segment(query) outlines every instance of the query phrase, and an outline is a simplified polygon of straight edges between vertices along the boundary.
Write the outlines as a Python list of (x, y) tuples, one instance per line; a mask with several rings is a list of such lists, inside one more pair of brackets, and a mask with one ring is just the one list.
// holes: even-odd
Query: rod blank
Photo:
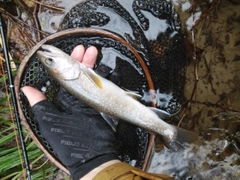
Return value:
[(9, 90), (11, 94), (12, 94), (11, 99), (13, 105), (15, 117), (15, 121), (17, 125), (18, 134), (21, 147), (22, 151), (23, 159), (24, 157), (24, 162), (26, 170), (27, 178), (28, 180), (32, 180), (31, 175), (29, 163), (27, 153), (23, 135), (22, 131), (22, 127), (20, 121), (18, 110), (18, 107), (16, 97), (13, 80), (11, 66), (10, 67), (10, 62), (8, 54), (7, 46), (6, 42), (5, 35), (3, 27), (3, 22), (2, 15), (0, 12), (0, 32), (1, 34), (3, 47), (7, 70), (9, 86)]

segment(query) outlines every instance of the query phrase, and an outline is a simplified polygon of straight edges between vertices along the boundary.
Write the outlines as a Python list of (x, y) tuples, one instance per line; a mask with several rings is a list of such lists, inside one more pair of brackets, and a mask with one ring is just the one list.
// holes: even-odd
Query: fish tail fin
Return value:
[(174, 151), (178, 151), (179, 149), (183, 149), (183, 143), (191, 143), (195, 141), (198, 137), (198, 135), (193, 132), (177, 127), (173, 126), (173, 127), (175, 130), (176, 134), (174, 139), (169, 141), (170, 140), (165, 140), (165, 143), (168, 148)]
[(177, 127), (175, 127), (176, 129), (177, 134), (175, 140), (181, 143), (187, 142), (185, 143), (191, 143), (195, 141), (198, 137), (198, 135), (191, 131), (189, 131), (185, 129)]

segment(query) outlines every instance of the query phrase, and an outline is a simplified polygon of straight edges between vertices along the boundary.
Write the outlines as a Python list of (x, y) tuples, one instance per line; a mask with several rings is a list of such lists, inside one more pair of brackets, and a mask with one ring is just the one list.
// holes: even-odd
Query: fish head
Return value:
[(39, 50), (38, 52), (37, 50), (37, 55), (43, 65), (52, 76), (60, 78), (64, 80), (72, 80), (78, 78), (80, 74), (80, 63), (72, 58), (67, 54), (61, 50), (51, 45), (43, 45), (40, 47), (44, 50), (43, 51)]

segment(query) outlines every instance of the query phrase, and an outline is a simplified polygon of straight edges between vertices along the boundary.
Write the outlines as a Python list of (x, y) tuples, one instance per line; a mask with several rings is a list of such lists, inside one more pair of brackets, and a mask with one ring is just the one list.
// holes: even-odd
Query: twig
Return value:
[(216, 95), (217, 94), (216, 91), (213, 86), (212, 80), (213, 78), (211, 74), (211, 70), (210, 65), (207, 64), (207, 61), (205, 57), (204, 60), (207, 71), (207, 74), (203, 77), (206, 77), (211, 86), (211, 88), (212, 92)]
[[(16, 64), (14, 62), (10, 62), (10, 63), (12, 70), (16, 70)], [(0, 61), (1, 59), (0, 63), (1, 65), (1, 62), (5, 62), (5, 59), (4, 58), (0, 56)], [(3, 44), (1, 36), (0, 38), (0, 44), (2, 48), (3, 46)], [(10, 59), (13, 59), (10, 53), (8, 51), (8, 57), (9, 55)]]
[(28, 42), (28, 43), (32, 48), (35, 44), (36, 46), (36, 42), (34, 42), (34, 41), (31, 37), (27, 36), (26, 35), (21, 33), (21, 28), (23, 27), (18, 24), (16, 24), (18, 32), (19, 32), (19, 38), (21, 38), (24, 42)]
[[(197, 89), (197, 85), (199, 80), (198, 73), (198, 64), (196, 51), (195, 38), (194, 30), (197, 25), (209, 14), (216, 5), (218, 2), (218, 0), (214, 0), (214, 1), (211, 6), (207, 11), (207, 12), (202, 15), (194, 24), (192, 27), (192, 31), (191, 29), (192, 35), (192, 40), (194, 49), (193, 52), (194, 68), (195, 77), (195, 81), (192, 93), (190, 98), (187, 104), (187, 106), (184, 111), (182, 116), (181, 117), (178, 124), (179, 127), (183, 119), (186, 115), (186, 114), (190, 107), (195, 93)], [(192, 15), (193, 18), (194, 18), (194, 16)], [(194, 23), (194, 19), (193, 19), (193, 21)]]
[(41, 33), (46, 36), (49, 36), (51, 34), (42, 31), (32, 26), (17, 18), (13, 16), (13, 15), (2, 8), (0, 8), (1, 12), (2, 11), (10, 17), (18, 22), (23, 24), (28, 27), (36, 31)]
[[(39, 22), (37, 16), (38, 7), (39, 7), (38, 3), (35, 3), (33, 14), (33, 16), (36, 28), (39, 30), (40, 30)], [(39, 42), (41, 39), (40, 34), (41, 33), (37, 32), (37, 41)]]
[[(193, 26), (191, 31), (192, 33), (192, 35), (193, 49), (194, 47), (193, 51), (193, 55), (194, 69), (195, 77), (195, 81), (192, 93), (188, 102), (187, 106), (184, 111), (184, 112), (179, 121), (178, 126), (179, 127), (183, 119), (186, 115), (186, 114), (189, 109), (191, 105), (191, 103), (192, 101), (197, 88), (198, 80), (199, 82), (198, 71), (198, 64), (196, 50), (197, 50), (196, 48), (195, 41), (194, 26)], [(192, 14), (192, 18), (193, 18), (195, 17)], [(194, 23), (194, 19), (193, 20)]]
[(195, 103), (204, 105), (208, 107), (219, 108), (220, 109), (236, 112), (238, 112), (238, 110), (229, 108), (227, 107), (225, 107), (216, 103), (206, 102), (196, 101), (192, 101), (192, 103)]
[(60, 11), (65, 11), (65, 9), (63, 8), (56, 7), (42, 3), (43, 2), (39, 2), (35, 0), (31, 0), (31, 1), (43, 6), (47, 7), (48, 8), (49, 8)]
[(207, 12), (202, 15), (201, 16), (194, 24), (193, 27), (197, 26), (205, 17), (209, 14), (216, 5), (218, 2), (219, 1), (215, 0), (212, 4), (210, 8), (207, 10)]

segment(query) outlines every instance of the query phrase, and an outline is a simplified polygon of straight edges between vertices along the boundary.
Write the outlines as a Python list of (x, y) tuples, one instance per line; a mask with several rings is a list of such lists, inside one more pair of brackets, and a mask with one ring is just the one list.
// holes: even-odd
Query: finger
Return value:
[(85, 49), (83, 45), (80, 45), (76, 46), (71, 54), (71, 57), (76, 60), (80, 62), (82, 62), (85, 51)]
[(21, 89), (23, 93), (24, 93), (28, 100), (30, 104), (30, 106), (32, 106), (41, 101), (46, 99), (45, 95), (41, 94), (43, 93), (38, 90), (30, 86), (26, 86), (22, 88)]
[(83, 59), (82, 63), (89, 67), (89, 68), (93, 68), (94, 66), (94, 64), (97, 58), (98, 52), (97, 48), (93, 46), (92, 46), (88, 48), (85, 53), (83, 57)]

